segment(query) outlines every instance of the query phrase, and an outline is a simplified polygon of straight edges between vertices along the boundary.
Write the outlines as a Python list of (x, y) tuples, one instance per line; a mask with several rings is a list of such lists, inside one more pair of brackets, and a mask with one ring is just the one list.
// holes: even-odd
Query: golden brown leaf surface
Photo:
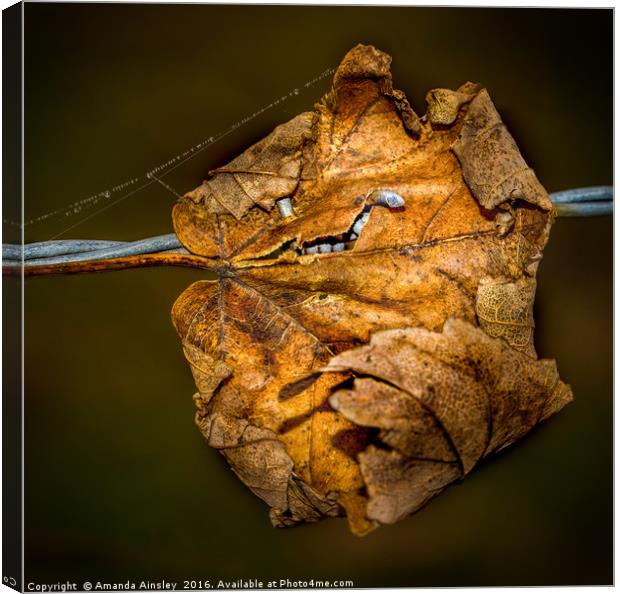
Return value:
[(555, 363), (550, 360), (536, 361), (513, 349), (501, 340), (491, 338), (482, 330), (466, 322), (452, 318), (445, 323), (441, 334), (416, 327), (375, 332), (369, 345), (344, 352), (331, 360), (325, 371), (352, 372), (357, 376), (351, 389), (337, 391), (329, 399), (331, 406), (357, 425), (379, 429), (378, 441), (390, 449), (370, 444), (358, 457), (369, 497), (367, 517), (383, 523), (394, 522), (415, 511), (451, 482), (467, 474), (482, 457), (512, 443), (539, 422), (563, 407), (571, 398), (570, 388), (559, 380)]
[[(312, 112), (301, 114), (249, 149), (179, 201), (174, 210), (175, 230), (187, 249), (200, 256), (218, 273), (219, 280), (194, 283), (176, 301), (172, 315), (197, 384), (197, 422), (208, 443), (221, 451), (243, 482), (270, 505), (272, 522), (279, 527), (346, 513), (353, 531), (362, 535), (380, 522), (391, 522), (414, 510), (450, 482), (463, 476), (484, 455), (508, 444), (570, 399), (570, 390), (560, 383), (552, 361), (535, 361), (532, 309), (536, 269), (554, 217), (551, 202), (532, 170), (528, 168), (484, 89), (469, 82), (456, 91), (438, 89), (428, 93), (428, 113), (419, 119), (402, 92), (391, 87), (390, 57), (372, 47), (359, 45), (349, 52), (336, 72), (332, 89)], [(429, 347), (426, 391), (399, 384), (396, 377), (356, 367), (363, 348), (391, 353), (382, 359), (405, 378), (422, 365), (418, 349), (390, 332)], [(386, 195), (403, 197), (404, 205), (391, 208), (379, 203)], [(290, 198), (293, 213), (280, 210), (281, 198)], [(319, 245), (344, 249), (316, 254)], [(367, 223), (353, 236), (362, 216), (367, 216)], [(467, 350), (472, 361), (456, 359)], [(400, 503), (389, 502), (393, 490)], [(438, 396), (427, 400), (431, 388)]]

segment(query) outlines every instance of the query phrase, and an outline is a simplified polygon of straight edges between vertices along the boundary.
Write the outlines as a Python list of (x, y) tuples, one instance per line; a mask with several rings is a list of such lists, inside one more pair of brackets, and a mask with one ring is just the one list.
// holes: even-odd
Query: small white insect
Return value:
[(280, 214), (283, 218), (286, 218), (294, 215), (291, 199), (287, 197), (281, 199), (276, 201), (277, 206)]
[(332, 251), (332, 246), (328, 243), (324, 244), (320, 244), (319, 247), (318, 245), (320, 253), (328, 253)]
[(345, 244), (343, 243), (337, 243), (333, 245), (333, 251), (336, 252), (344, 251), (345, 249)]
[(304, 252), (308, 254), (314, 254), (318, 253), (318, 246), (314, 245), (316, 246), (309, 246), (309, 247), (304, 249)]

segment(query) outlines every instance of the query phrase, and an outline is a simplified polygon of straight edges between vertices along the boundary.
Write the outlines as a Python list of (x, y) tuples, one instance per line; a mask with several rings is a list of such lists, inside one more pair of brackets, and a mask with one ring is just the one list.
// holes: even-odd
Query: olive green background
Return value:
[[(536, 312), (538, 353), (556, 358), (563, 378), (573, 386), (575, 402), (520, 443), (488, 461), (413, 517), (360, 539), (350, 535), (343, 519), (283, 530), (271, 528), (265, 505), (241, 485), (216, 452), (208, 448), (193, 423), (193, 381), (170, 321), (170, 309), (176, 297), (204, 272), (179, 269), (145, 269), (90, 275), (29, 279), (25, 286), (26, 478), (25, 513), (26, 581), (158, 579), (351, 579), (356, 586), (405, 586), (610, 584), (612, 575), (612, 219), (558, 220), (540, 268)], [(329, 77), (304, 87), (358, 42), (371, 43), (393, 55), (394, 86), (403, 89), (421, 115), (426, 91), (471, 80), (485, 84), (527, 159), (549, 191), (612, 182), (612, 10), (390, 8), (360, 7), (27, 4), (25, 8), (26, 220), (136, 177), (298, 88), (297, 93), (236, 130), (164, 178), (179, 194), (195, 187), (210, 168), (220, 165), (291, 117), (311, 107), (329, 87)], [(61, 237), (129, 240), (170, 232), (174, 194), (154, 184), (85, 221), (79, 222), (121, 195), (71, 217), (62, 215), (26, 228), (26, 241)]]

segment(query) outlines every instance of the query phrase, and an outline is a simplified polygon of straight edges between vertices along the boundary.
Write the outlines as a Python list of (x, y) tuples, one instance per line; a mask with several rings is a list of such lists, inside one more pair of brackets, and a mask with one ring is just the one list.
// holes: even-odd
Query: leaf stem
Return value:
[(10, 276), (20, 276), (23, 271), (25, 277), (59, 274), (72, 274), (109, 271), (143, 267), (174, 266), (213, 270), (213, 263), (210, 259), (189, 254), (169, 253), (152, 253), (117, 258), (45, 264), (21, 266), (19, 262), (15, 265), (7, 265), (3, 262), (3, 274)]

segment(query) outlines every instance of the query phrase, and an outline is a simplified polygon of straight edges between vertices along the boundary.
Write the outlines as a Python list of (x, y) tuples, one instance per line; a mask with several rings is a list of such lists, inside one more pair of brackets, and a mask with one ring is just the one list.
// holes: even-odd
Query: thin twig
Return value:
[(10, 276), (20, 276), (23, 269), (24, 277), (60, 274), (72, 274), (98, 272), (145, 267), (172, 266), (205, 269), (213, 269), (214, 262), (210, 259), (189, 254), (167, 253), (154, 253), (119, 258), (73, 262), (67, 262), (59, 264), (47, 264), (31, 266), (9, 266), (3, 265), (3, 274)]

